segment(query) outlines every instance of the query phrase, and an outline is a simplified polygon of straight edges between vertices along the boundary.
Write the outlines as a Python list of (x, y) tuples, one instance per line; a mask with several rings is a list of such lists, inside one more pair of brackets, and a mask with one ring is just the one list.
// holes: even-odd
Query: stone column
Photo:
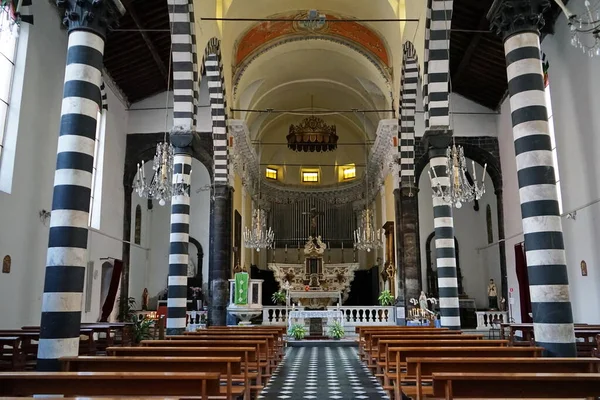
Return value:
[(63, 23), (69, 30), (68, 45), (60, 126), (46, 266), (44, 290), (42, 301), (41, 328), (38, 352), (37, 369), (41, 371), (57, 371), (61, 369), (59, 358), (78, 355), (83, 287), (87, 260), (88, 224), (97, 119), (97, 114), (102, 105), (100, 86), (106, 30), (110, 22), (119, 12), (110, 1), (70, 0), (58, 1), (58, 5), (67, 9)]
[(193, 132), (184, 130), (178, 131), (174, 129), (169, 138), (174, 148), (173, 184), (179, 188), (182, 184), (184, 193), (174, 193), (171, 202), (169, 261), (167, 311), (167, 335), (173, 335), (182, 334), (186, 327), (187, 295), (187, 272), (189, 260), (189, 235), (190, 213), (190, 198), (189, 193), (191, 181), (191, 174), (192, 150), (191, 146), (194, 134)]
[(396, 222), (396, 244), (399, 276), (398, 274), (399, 290), (398, 296), (400, 296), (404, 307), (411, 298), (418, 298), (420, 294), (421, 284), (420, 245), (418, 219), (418, 188), (413, 188), (403, 187), (394, 191), (395, 200)]
[(540, 30), (544, 25), (543, 12), (551, 6), (549, 0), (496, 0), (487, 16), (503, 37), (507, 67), (507, 71), (522, 218), (536, 344), (544, 348), (547, 355), (558, 357), (576, 357), (576, 350), (573, 319), (570, 297), (561, 221), (559, 210), (550, 136), (540, 51)]
[(228, 279), (231, 277), (232, 235), (232, 215), (233, 189), (227, 184), (216, 184), (214, 188), (214, 203), (211, 223), (212, 233), (210, 240), (211, 256), (209, 271), (210, 298), (209, 313), (208, 318), (210, 326), (225, 326), (227, 318), (228, 291), (229, 287)]
[[(439, 304), (442, 327), (453, 329), (460, 329), (460, 310), (459, 305), (457, 271), (455, 247), (452, 205), (440, 198), (433, 196), (436, 261), (438, 274)], [(435, 172), (432, 183), (435, 188), (438, 184), (444, 187), (448, 187), (450, 183), (446, 168), (446, 154), (447, 148), (451, 143), (452, 132), (448, 130), (427, 130), (424, 135), (423, 140), (429, 155), (430, 166)]]

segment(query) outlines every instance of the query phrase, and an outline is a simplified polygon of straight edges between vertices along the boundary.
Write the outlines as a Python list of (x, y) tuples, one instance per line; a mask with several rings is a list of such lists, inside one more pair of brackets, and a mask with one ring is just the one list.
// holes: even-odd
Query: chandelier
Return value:
[[(439, 198), (452, 205), (458, 209), (462, 207), (463, 203), (467, 203), (481, 198), (485, 192), (484, 180), (486, 175), (487, 163), (484, 166), (481, 185), (478, 185), (474, 161), (472, 161), (473, 176), (471, 181), (467, 175), (467, 167), (462, 146), (456, 146), (453, 142), (453, 145), (447, 149), (446, 158), (446, 171), (449, 181), (449, 186), (442, 186), (434, 168), (428, 171), (429, 178), (431, 182), (433, 193), (433, 197)], [(431, 174), (433, 172), (433, 179)]]
[(320, 118), (313, 116), (305, 118), (299, 125), (290, 125), (289, 134), (286, 136), (289, 149), (300, 152), (323, 152), (336, 150), (337, 146), (338, 138), (335, 125), (328, 125)]
[(173, 171), (173, 159), (174, 153), (172, 145), (166, 141), (157, 144), (157, 147), (153, 162), (153, 175), (149, 182), (146, 181), (144, 162), (137, 164), (137, 178), (134, 184), (134, 189), (140, 197), (157, 200), (162, 207), (174, 196), (181, 195), (189, 195), (188, 189), (183, 180), (183, 175), (180, 182), (172, 183)]
[(252, 229), (245, 227), (243, 234), (245, 248), (252, 248), (259, 252), (261, 248), (272, 248), (274, 237), (274, 233), (270, 226), (267, 230), (266, 214), (264, 210), (258, 208), (253, 211), (252, 222)]
[(365, 250), (369, 252), (383, 247), (384, 240), (383, 239), (385, 233), (383, 229), (375, 229), (373, 222), (373, 213), (368, 207), (362, 211), (361, 220), (361, 224), (354, 232), (354, 247), (359, 250)]
[(568, 20), (571, 32), (571, 44), (575, 47), (581, 49), (583, 53), (588, 55), (589, 57), (600, 56), (600, 0), (594, 0), (594, 4), (589, 0), (584, 1), (585, 11), (578, 15), (570, 12), (561, 0), (554, 0), (562, 10)]

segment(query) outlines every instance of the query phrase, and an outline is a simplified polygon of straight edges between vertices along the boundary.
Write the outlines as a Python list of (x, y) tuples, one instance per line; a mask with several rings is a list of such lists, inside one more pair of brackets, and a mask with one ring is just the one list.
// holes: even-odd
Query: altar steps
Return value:
[(287, 338), (287, 346), (290, 347), (354, 347), (358, 347), (358, 343), (356, 339), (350, 338), (335, 340), (324, 337), (323, 339), (308, 339), (308, 337), (302, 340), (295, 340), (292, 338)]

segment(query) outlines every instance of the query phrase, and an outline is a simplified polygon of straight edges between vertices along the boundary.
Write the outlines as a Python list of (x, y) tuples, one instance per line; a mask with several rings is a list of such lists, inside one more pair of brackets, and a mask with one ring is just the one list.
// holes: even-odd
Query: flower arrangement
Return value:
[(380, 293), (378, 300), (381, 306), (389, 306), (393, 304), (394, 300), (394, 298), (389, 290), (385, 290)]
[(345, 333), (343, 327), (340, 322), (335, 321), (329, 328), (328, 331), (328, 336), (336, 340), (342, 339), (345, 335)]
[(292, 336), (294, 339), (299, 340), (303, 339), (306, 335), (306, 329), (304, 325), (302, 324), (293, 324), (289, 330), (288, 335)]
[(310, 290), (310, 286), (306, 285), (304, 289), (305, 289), (306, 293), (307, 292)]
[(281, 291), (278, 291), (273, 293), (271, 299), (274, 304), (285, 304), (286, 300), (286, 296), (285, 292)]

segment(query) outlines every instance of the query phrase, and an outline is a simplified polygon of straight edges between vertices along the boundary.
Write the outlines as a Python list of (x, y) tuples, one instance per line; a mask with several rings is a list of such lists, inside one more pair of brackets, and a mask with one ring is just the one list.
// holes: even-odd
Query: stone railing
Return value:
[(504, 311), (476, 311), (477, 321), (477, 330), (488, 330), (493, 328), (500, 329), (500, 323), (508, 322), (508, 312)]
[[(394, 307), (370, 306), (341, 306), (339, 308), (343, 315), (344, 319), (344, 326), (351, 326), (374, 325), (372, 326), (396, 325)], [(337, 309), (337, 306), (332, 306), (327, 309)]]
[(293, 311), (291, 307), (287, 307), (287, 311), (285, 306), (263, 306), (263, 320), (262, 324), (265, 325), (287, 326), (287, 312)]

